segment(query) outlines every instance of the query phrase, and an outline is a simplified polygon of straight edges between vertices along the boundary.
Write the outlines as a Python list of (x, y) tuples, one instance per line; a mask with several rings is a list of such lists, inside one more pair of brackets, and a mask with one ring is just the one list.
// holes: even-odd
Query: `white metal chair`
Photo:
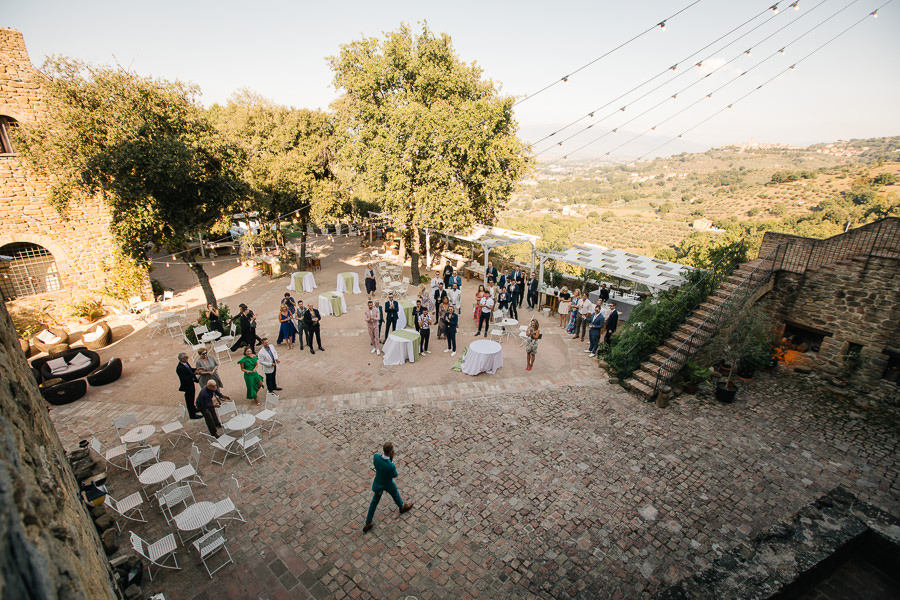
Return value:
[(234, 401), (227, 401), (222, 403), (216, 410), (220, 420), (223, 425), (226, 420), (225, 417), (233, 413), (237, 413), (236, 405)]
[(175, 469), (171, 477), (175, 483), (186, 481), (193, 483), (197, 483), (206, 486), (198, 472), (200, 457), (200, 452), (196, 444), (192, 444), (189, 460), (188, 464)]
[[(186, 333), (182, 333), (183, 340), (191, 349), (193, 353), (194, 357), (196, 357), (199, 350), (206, 347), (204, 343), (200, 342), (196, 344), (192, 343), (188, 338)], [(199, 334), (197, 339), (199, 340)]]
[(233, 319), (230, 326), (230, 333), (221, 337), (217, 341), (225, 344), (230, 347), (234, 342), (236, 338), (237, 324)]
[[(220, 528), (207, 533), (193, 543), (194, 548), (198, 551), (202, 562), (211, 579), (213, 574), (234, 561), (225, 544), (225, 540), (223, 532)], [(212, 570), (207, 560), (220, 550), (224, 550), (228, 560), (225, 560)]]
[[(127, 446), (123, 444), (110, 449), (105, 449), (99, 440), (95, 437), (93, 437), (90, 444), (90, 448), (109, 464), (123, 470), (128, 470), (127, 453)], [(119, 457), (123, 457), (124, 464), (120, 465), (113, 461)]]
[[(258, 460), (267, 456), (261, 444), (260, 427), (256, 427), (244, 433), (244, 435), (237, 439), (237, 445), (241, 450), (244, 456), (251, 465)], [(256, 450), (260, 453), (255, 456), (252, 455)]]
[(225, 359), (230, 362), (234, 362), (230, 351), (230, 347), (228, 343), (222, 341), (222, 337), (213, 344), (213, 350), (215, 354), (216, 358), (220, 362), (224, 362)]
[(519, 340), (519, 347), (524, 346), (527, 340), (527, 332), (528, 326), (523, 325), (518, 328), (520, 329), (518, 336)]
[(492, 339), (496, 338), (499, 344), (503, 342), (503, 337), (505, 332), (499, 328), (492, 328), (489, 332), (489, 338)]
[[(148, 566), (148, 572), (152, 582), (152, 567), (155, 566), (162, 568), (167, 568), (176, 570), (180, 570), (177, 561), (176, 554), (177, 546), (174, 535), (170, 533), (152, 544), (149, 544), (134, 532), (130, 532), (131, 543), (134, 550), (141, 556), (150, 562)], [(170, 557), (174, 563), (174, 567), (165, 563)]]
[(147, 328), (148, 338), (152, 338), (156, 335), (162, 331), (164, 325), (162, 321), (156, 319), (147, 322)]
[[(140, 492), (136, 492), (119, 501), (115, 500), (110, 494), (107, 494), (104, 502), (113, 512), (122, 517), (133, 521), (146, 523), (146, 520), (138, 507), (142, 505), (145, 500)], [(121, 526), (117, 519), (115, 519), (118, 531), (121, 531)]]
[(183, 324), (181, 320), (181, 317), (176, 315), (176, 316), (168, 318), (166, 322), (166, 327), (169, 334), (171, 338), (176, 338), (183, 333)]
[(113, 424), (116, 430), (117, 435), (121, 441), (123, 433), (134, 426), (138, 425), (138, 421), (135, 413), (128, 413), (113, 419)]
[(209, 331), (208, 327), (204, 325), (199, 325), (195, 327), (194, 326), (194, 331), (195, 335), (199, 342), (201, 336), (204, 334), (208, 333)]
[(279, 401), (278, 396), (270, 392), (268, 392), (266, 396), (266, 402), (263, 410), (256, 414), (256, 419), (269, 426), (266, 431), (271, 435), (271, 433), (276, 425), (281, 423), (277, 418), (277, 412)]
[[(186, 407), (179, 405), (177, 412), (177, 417), (175, 421), (162, 426), (162, 432), (166, 435), (166, 439), (171, 443), (174, 448), (177, 444), (177, 438), (184, 437), (190, 440), (193, 440), (184, 427), (183, 422), (187, 417)], [(176, 438), (174, 442), (172, 438)]]
[(153, 446), (141, 449), (129, 456), (128, 460), (137, 476), (139, 476), (144, 466), (148, 463), (154, 463), (159, 462), (159, 458), (160, 446)]
[(215, 512), (214, 520), (215, 519), (220, 528), (224, 528), (221, 521), (227, 517), (228, 520), (238, 520), (242, 522), (246, 521), (237, 506), (240, 502), (240, 485), (234, 475), (232, 475), (231, 481), (227, 482), (227, 497), (215, 503), (214, 513)]
[[(151, 304), (144, 309), (139, 315), (141, 319), (150, 324), (152, 319), (157, 315), (162, 312), (162, 307), (157, 304)], [(158, 322), (158, 318), (153, 321)]]
[[(218, 438), (216, 438), (206, 433), (200, 433), (205, 437), (206, 437), (213, 451), (211, 454), (211, 462), (222, 465), (224, 466), (226, 458), (230, 455), (236, 455), (237, 453), (231, 450), (231, 446), (235, 443), (236, 439), (226, 434), (224, 434)], [(220, 451), (224, 453), (221, 462), (215, 460), (216, 451)]]

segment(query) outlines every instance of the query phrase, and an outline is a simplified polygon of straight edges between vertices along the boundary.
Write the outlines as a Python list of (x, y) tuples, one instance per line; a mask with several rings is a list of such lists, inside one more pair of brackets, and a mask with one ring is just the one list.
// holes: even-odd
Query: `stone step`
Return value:
[(635, 394), (644, 398), (645, 399), (650, 399), (652, 395), (652, 388), (634, 379), (629, 379), (624, 381), (624, 386)]
[(657, 375), (655, 371), (651, 373), (652, 372), (645, 371), (642, 367), (633, 373), (632, 378), (642, 383), (652, 389), (655, 384), (657, 379)]

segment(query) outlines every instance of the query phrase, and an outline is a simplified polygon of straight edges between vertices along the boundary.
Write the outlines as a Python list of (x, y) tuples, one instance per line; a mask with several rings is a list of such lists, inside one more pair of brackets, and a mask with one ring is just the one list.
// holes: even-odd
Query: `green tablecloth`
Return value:
[(419, 352), (420, 334), (413, 330), (401, 329), (391, 333), (396, 333), (398, 336), (411, 341), (413, 348), (414, 362), (419, 360)]
[(350, 294), (354, 293), (354, 280), (352, 272), (347, 272), (339, 274), (344, 279), (346, 292)]
[(327, 292), (320, 295), (327, 297), (330, 301), (332, 306), (334, 316), (340, 316), (343, 314), (341, 306), (341, 299), (340, 295), (334, 292)]
[(406, 327), (413, 329), (415, 329), (415, 325), (413, 321), (413, 310), (415, 307), (415, 303), (410, 300), (402, 300), (398, 303), (403, 310), (406, 318)]
[(294, 287), (296, 292), (301, 292), (305, 291), (303, 287), (303, 280), (306, 275), (310, 273), (309, 271), (301, 271), (299, 272), (295, 272), (293, 276), (294, 283)]

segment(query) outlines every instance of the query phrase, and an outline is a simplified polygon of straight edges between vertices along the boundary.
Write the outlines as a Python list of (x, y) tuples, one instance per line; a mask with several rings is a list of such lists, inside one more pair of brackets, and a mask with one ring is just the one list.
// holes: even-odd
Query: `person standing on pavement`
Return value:
[(196, 391), (195, 384), (198, 380), (195, 369), (190, 366), (187, 354), (182, 352), (178, 354), (178, 363), (176, 369), (180, 384), (179, 390), (184, 393), (185, 402), (188, 414), (191, 419), (200, 419), (202, 416), (195, 406), (195, 399)]
[(240, 337), (236, 339), (230, 350), (232, 353), (242, 346), (249, 346), (253, 351), (255, 348), (255, 330), (252, 326), (250, 312), (246, 304), (241, 303), (239, 306), (240, 312), (237, 317), (240, 325)]
[(380, 312), (374, 305), (372, 300), (367, 301), (367, 308), (364, 312), (364, 318), (370, 339), (370, 343), (372, 347), (371, 353), (375, 353), (377, 355), (381, 355), (381, 349), (379, 337), (379, 328)]
[(385, 321), (383, 308), (380, 304), (380, 300), (374, 300), (374, 306), (378, 311), (379, 318), (378, 319), (378, 323), (377, 332), (379, 341), (381, 341), (381, 329)]
[(591, 319), (589, 334), (589, 341), (590, 339), (589, 349), (584, 352), (588, 352), (590, 357), (595, 357), (599, 343), (601, 332), (604, 326), (605, 319), (601, 311), (600, 303), (598, 302), (595, 306), (594, 313)]
[(609, 303), (610, 311), (609, 315), (606, 318), (606, 330), (604, 340), (604, 344), (610, 344), (612, 335), (617, 330), (618, 314), (615, 303)]
[(222, 427), (215, 409), (220, 406), (219, 399), (230, 399), (228, 396), (224, 395), (218, 390), (218, 386), (214, 380), (209, 380), (197, 396), (196, 405), (203, 417), (210, 433), (214, 437), (218, 437), (217, 429)]
[(530, 279), (527, 285), (527, 291), (528, 309), (533, 311), (539, 300), (539, 288), (538, 281), (534, 272), (532, 272)]
[(390, 332), (392, 327), (396, 332), (397, 328), (399, 310), (399, 304), (394, 298), (394, 293), (390, 291), (388, 299), (385, 305), (386, 320), (385, 327), (385, 340)]
[(594, 309), (594, 304), (590, 301), (588, 296), (586, 295), (582, 298), (582, 302), (578, 312), (573, 339), (578, 339), (579, 337), (583, 343)]
[(392, 442), (388, 442), (383, 445), (383, 454), (375, 453), (373, 457), (373, 469), (375, 476), (372, 485), (373, 496), (371, 501), (363, 529), (363, 533), (369, 531), (373, 526), (374, 513), (384, 492), (387, 491), (399, 508), (399, 515), (409, 511), (413, 506), (413, 502), (403, 503), (396, 485), (393, 480), (398, 476), (397, 468), (393, 461), (394, 455), (394, 450)]
[(457, 347), (456, 346), (456, 336), (458, 324), (458, 315), (456, 311), (449, 311), (443, 315), (444, 331), (448, 344), (448, 348), (443, 352), (451, 352), (451, 356), (455, 356)]
[(313, 306), (307, 309), (305, 316), (305, 322), (307, 334), (307, 343), (312, 354), (316, 354), (313, 348), (313, 338), (315, 337), (319, 351), (325, 351), (321, 344), (320, 322), (321, 318), (319, 310)]
[(482, 312), (479, 315), (478, 329), (476, 336), (481, 335), (482, 323), (484, 326), (484, 336), (487, 338), (491, 315), (494, 305), (494, 301), (491, 295), (486, 294), (480, 299), (479, 304)]
[(420, 338), (420, 355), (428, 354), (432, 353), (428, 349), (430, 334), (431, 314), (427, 311), (422, 310), (417, 316)]
[(367, 268), (364, 272), (364, 280), (365, 284), (366, 292), (370, 300), (376, 292), (376, 276), (371, 264), (367, 264)]
[(526, 352), (526, 370), (531, 370), (533, 366), (538, 346), (538, 341), (541, 337), (540, 327), (536, 317), (532, 317), (530, 324), (526, 332), (525, 350)]
[(298, 333), (298, 337), (300, 350), (304, 350), (304, 339), (306, 335), (306, 322), (305, 318), (307, 311), (302, 300), (298, 300), (295, 312), (296, 322), (296, 328)]
[(451, 285), (450, 279), (453, 274), (453, 269), (452, 265), (448, 262), (443, 268), (442, 277), (444, 285), (444, 290), (449, 290)]
[(278, 387), (276, 382), (277, 364), (279, 364), (278, 354), (274, 347), (270, 345), (267, 337), (263, 337), (261, 347), (258, 356), (265, 377), (267, 390), (271, 392), (279, 391), (283, 388)]

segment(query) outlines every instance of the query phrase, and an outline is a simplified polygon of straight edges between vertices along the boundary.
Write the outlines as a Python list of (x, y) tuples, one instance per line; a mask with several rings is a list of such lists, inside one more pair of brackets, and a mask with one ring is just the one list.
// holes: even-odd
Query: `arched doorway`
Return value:
[(0, 247), (0, 290), (5, 301), (33, 295), (61, 290), (63, 286), (58, 267), (52, 254), (45, 248), (36, 244), (25, 242), (15, 242)]

